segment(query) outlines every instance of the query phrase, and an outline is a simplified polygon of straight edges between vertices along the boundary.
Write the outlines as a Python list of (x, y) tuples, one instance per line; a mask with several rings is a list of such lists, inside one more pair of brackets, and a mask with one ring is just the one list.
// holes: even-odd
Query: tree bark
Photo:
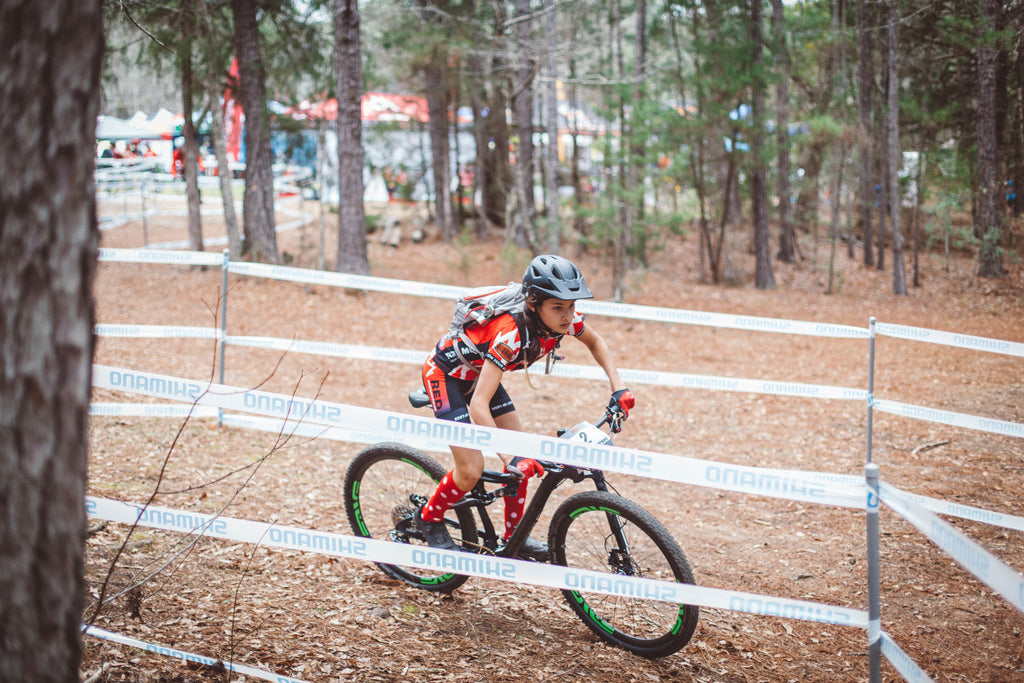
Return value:
[(445, 74), (447, 55), (440, 47), (435, 47), (431, 57), (425, 67), (425, 82), (429, 121), (428, 126), (430, 142), (435, 195), (436, 221), (444, 242), (450, 242), (454, 235), (454, 222), (452, 212), (453, 203), (451, 189), (448, 125), (448, 106), (447, 87)]
[(243, 209), (243, 231), (245, 238), (243, 248), (247, 256), (258, 262), (278, 263), (280, 259), (276, 241), (273, 177), (269, 117), (266, 107), (265, 83), (266, 78), (260, 51), (256, 13), (257, 5), (249, 0), (232, 0), (235, 36), (239, 70), (240, 89), (245, 117), (246, 164)]
[(559, 214), (560, 203), (558, 194), (559, 182), (557, 89), (558, 68), (557, 7), (553, 0), (545, 0), (547, 45), (548, 53), (546, 57), (545, 112), (545, 126), (547, 134), (547, 144), (545, 148), (546, 169), (545, 200), (547, 224), (545, 248), (548, 253), (558, 254), (561, 250), (561, 224)]
[(192, 46), (194, 30), (192, 20), (191, 2), (185, 1), (182, 11), (182, 31), (184, 35), (178, 47), (181, 64), (181, 77), (183, 112), (184, 120), (182, 128), (183, 142), (183, 173), (186, 186), (187, 210), (187, 232), (190, 251), (203, 251), (203, 238), (201, 221), (200, 196), (198, 184), (198, 165), (199, 151), (197, 135), (193, 119), (193, 85)]
[(335, 271), (367, 275), (370, 271), (368, 259), (363, 177), (364, 155), (361, 136), (361, 103), (363, 87), (360, 54), (360, 20), (357, 0), (334, 0), (334, 18), (338, 111), (337, 117), (339, 201), (338, 242)]
[(995, 0), (984, 0), (981, 6), (981, 19), (979, 23), (980, 43), (978, 54), (978, 111), (977, 115), (978, 153), (978, 221), (975, 226), (975, 235), (980, 240), (978, 274), (982, 277), (1000, 277), (1005, 275), (1000, 246), (1001, 233), (999, 203), (1001, 185), (997, 172), (996, 83), (997, 50), (986, 40), (985, 34), (996, 29), (997, 4)]
[(752, 155), (755, 163), (752, 170), (751, 187), (754, 221), (755, 265), (755, 284), (758, 289), (773, 289), (776, 287), (772, 270), (768, 222), (766, 176), (765, 162), (762, 157), (763, 137), (764, 96), (763, 57), (763, 37), (761, 23), (762, 11), (761, 0), (751, 0), (751, 18), (750, 23), (753, 52), (752, 64), (754, 72), (752, 106)]
[(80, 629), (83, 607), (83, 562), (89, 401), (95, 308), (92, 294), (99, 234), (96, 219), (94, 170), (96, 117), (99, 109), (103, 43), (102, 4), (97, 0), (57, 0), (45, 3), (0, 3), (0, 102), (6, 103), (0, 126), (0, 282), (0, 470), (0, 681), (43, 683), (78, 681), (81, 654)]
[(786, 40), (783, 1), (779, 0), (772, 0), (773, 15), (772, 22), (778, 72), (776, 116), (777, 121), (776, 136), (778, 151), (778, 190), (780, 234), (779, 250), (775, 258), (786, 263), (795, 263), (795, 236), (790, 211), (790, 147), (788, 127), (789, 111), (789, 56)]
[(533, 187), (533, 121), (532, 117), (533, 101), (534, 60), (527, 50), (531, 39), (530, 0), (515, 0), (515, 32), (517, 48), (515, 53), (516, 67), (514, 72), (513, 107), (518, 137), (515, 153), (515, 172), (519, 211), (514, 218), (513, 231), (513, 241), (518, 247), (527, 248), (533, 243), (536, 211)]
[(902, 195), (899, 185), (898, 173), (902, 166), (902, 154), (899, 142), (899, 108), (898, 51), (899, 0), (889, 0), (888, 45), (888, 102), (886, 119), (887, 143), (889, 157), (888, 172), (888, 197), (891, 214), (891, 224), (893, 259), (893, 293), (897, 295), (906, 295), (907, 291), (900, 216), (902, 204)]
[(232, 173), (226, 147), (226, 143), (224, 135), (224, 113), (220, 103), (221, 89), (223, 84), (211, 77), (206, 82), (208, 103), (213, 119), (210, 131), (218, 166), (218, 176), (221, 192), (226, 234), (228, 239), (229, 251), (231, 259), (237, 259), (241, 257), (242, 247), (231, 185)]

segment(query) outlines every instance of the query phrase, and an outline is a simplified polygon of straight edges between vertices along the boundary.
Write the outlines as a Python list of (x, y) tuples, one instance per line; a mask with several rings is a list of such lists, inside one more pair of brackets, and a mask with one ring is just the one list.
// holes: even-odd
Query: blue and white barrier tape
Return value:
[(219, 339), (221, 335), (218, 328), (192, 326), (179, 326), (136, 324), (125, 325), (111, 324), (96, 324), (93, 331), (98, 336), (125, 338), (186, 338)]
[(915, 341), (919, 341), (975, 350), (1024, 357), (1024, 343), (1014, 342), (950, 332), (893, 324), (876, 322), (876, 330), (878, 334)]
[(216, 408), (205, 406), (197, 406), (190, 404), (159, 404), (94, 402), (89, 405), (89, 416), (122, 416), (145, 417), (168, 417), (181, 418), (188, 417), (201, 418), (218, 417), (220, 411)]
[(229, 671), (251, 677), (276, 683), (307, 683), (301, 679), (294, 678), (241, 664), (229, 662), (219, 659), (193, 653), (175, 648), (158, 645), (133, 638), (94, 626), (83, 626), (83, 632), (87, 635), (136, 648), (156, 654), (173, 658), (188, 663), (196, 663), (214, 667), (222, 666)]
[(312, 284), (317, 284), (354, 289), (411, 295), (454, 300), (468, 292), (470, 288), (455, 286), (335, 272), (247, 262), (231, 262), (228, 269), (231, 273), (250, 276)]
[(1024, 614), (1024, 579), (1017, 572), (948, 523), (919, 506), (901, 490), (881, 482), (881, 499), (891, 508), (903, 517), (983, 583), (1003, 597)]
[(932, 679), (917, 665), (910, 656), (897, 645), (887, 633), (881, 632), (881, 647), (882, 653), (890, 662), (902, 677), (909, 683), (932, 683)]
[(356, 406), (201, 382), (176, 377), (93, 365), (93, 386), (180, 401), (192, 401), (202, 405), (379, 434), (382, 441), (392, 441), (413, 436), (427, 436), (448, 443), (484, 450), (500, 450), (511, 455), (537, 458), (577, 466), (791, 500), (856, 508), (864, 508), (863, 486), (837, 482), (833, 474), (741, 466), (606, 445), (576, 442), (528, 433), (458, 423)]
[(1013, 437), (1024, 438), (1024, 424), (976, 416), (950, 411), (880, 399), (875, 397), (873, 405), (876, 410), (900, 416), (971, 429)]
[[(579, 310), (584, 313), (632, 319), (768, 332), (848, 339), (869, 339), (869, 329), (847, 325), (728, 314), (591, 300), (579, 301)], [(299, 282), (437, 298), (454, 299), (468, 292), (471, 288), (428, 283), (263, 264), (231, 262), (228, 270), (236, 274)], [(1024, 343), (1008, 341), (888, 323), (876, 323), (877, 334), (913, 340), (1024, 357)], [(190, 263), (188, 254), (197, 254), (196, 259), (203, 260), (204, 252), (183, 252), (178, 260), (159, 260), (137, 255), (144, 250), (100, 249), (100, 260), (129, 262)]]
[(223, 255), (219, 253), (183, 251), (166, 251), (150, 249), (123, 249), (99, 248), (98, 259), (102, 261), (128, 263), (150, 263), (180, 265), (190, 265), (222, 266), (224, 261)]
[[(845, 400), (867, 400), (867, 391), (855, 388), (788, 382), (629, 369), (620, 369), (619, 374), (628, 383), (674, 387), (742, 392), (810, 398)], [(392, 348), (266, 337), (228, 335), (223, 340), (229, 345), (346, 358), (422, 365), (427, 356), (426, 352)], [(145, 325), (96, 325), (95, 330), (97, 335), (124, 338), (219, 338), (219, 330), (215, 328)], [(551, 374), (558, 377), (606, 381), (606, 377), (600, 367), (560, 363), (554, 366)]]
[(86, 510), (89, 517), (116, 522), (290, 550), (319, 553), (363, 561), (416, 567), (427, 570), (451, 571), (474, 576), (566, 590), (577, 590), (633, 598), (637, 597), (671, 603), (685, 604), (866, 629), (867, 615), (865, 611), (818, 603), (644, 578), (616, 575), (555, 565), (418, 546), (302, 528), (209, 515), (195, 512), (151, 506), (147, 508), (108, 499), (86, 497)]
[[(374, 432), (316, 425), (295, 420), (287, 421), (274, 418), (234, 414), (223, 414), (222, 418), (225, 425), (254, 430), (313, 438), (323, 438), (347, 443), (372, 444), (380, 442), (380, 435)], [(158, 404), (106, 403), (98, 402), (90, 405), (90, 415), (101, 416), (150, 416), (208, 418), (217, 417), (221, 414), (217, 408), (187, 404)], [(937, 513), (1024, 532), (1024, 517), (1012, 515), (935, 498), (904, 492), (906, 496), (925, 509)], [(425, 451), (443, 453), (449, 453), (448, 443), (440, 440), (412, 435), (393, 439)], [(831, 475), (832, 480), (854, 486), (861, 486), (864, 479), (851, 475)], [(485, 456), (494, 454), (485, 450)]]

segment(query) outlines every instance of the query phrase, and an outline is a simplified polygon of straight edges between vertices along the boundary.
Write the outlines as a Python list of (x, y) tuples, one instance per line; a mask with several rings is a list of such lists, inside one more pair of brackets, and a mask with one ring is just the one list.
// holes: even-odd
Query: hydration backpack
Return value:
[[(459, 340), (471, 349), (475, 347), (465, 332), (471, 325), (482, 325), (506, 313), (512, 314), (520, 331), (520, 337), (524, 355), (523, 368), (528, 383), (532, 388), (537, 389), (530, 379), (525, 358), (525, 350), (529, 345), (529, 334), (523, 315), (526, 308), (526, 290), (520, 282), (510, 282), (504, 288), (497, 288), (493, 286), (476, 288), (457, 300), (448, 335), (454, 341), (453, 348), (458, 358), (467, 368), (475, 369), (460, 349)], [(550, 374), (554, 360), (561, 358), (550, 351), (547, 355), (545, 375)]]
[(511, 282), (503, 288), (483, 287), (474, 289), (456, 301), (455, 309), (448, 333), (452, 339), (462, 337), (467, 326), (474, 324), (482, 325), (495, 318), (506, 313), (520, 314), (525, 310), (526, 293), (521, 283)]

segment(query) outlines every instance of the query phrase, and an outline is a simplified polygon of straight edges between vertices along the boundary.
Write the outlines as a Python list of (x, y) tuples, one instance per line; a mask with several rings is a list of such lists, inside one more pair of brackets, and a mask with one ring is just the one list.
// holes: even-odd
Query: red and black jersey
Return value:
[[(515, 371), (533, 363), (555, 349), (562, 335), (538, 336), (539, 348), (527, 360), (524, 345), (526, 321), (511, 313), (506, 313), (484, 323), (467, 326), (463, 337), (455, 338), (446, 336), (438, 343), (430, 360), (448, 376), (473, 382), (477, 378), (485, 360), (490, 360), (503, 371)], [(584, 316), (577, 312), (574, 316), (568, 333), (578, 337), (584, 330)], [(470, 368), (460, 359), (460, 355), (469, 363)]]

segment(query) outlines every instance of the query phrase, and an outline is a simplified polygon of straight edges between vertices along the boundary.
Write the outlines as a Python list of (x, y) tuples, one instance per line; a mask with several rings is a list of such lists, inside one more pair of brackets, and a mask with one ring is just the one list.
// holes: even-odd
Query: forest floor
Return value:
[[(576, 619), (555, 589), (473, 578), (449, 597), (417, 590), (389, 579), (372, 564), (207, 539), (183, 549), (177, 535), (140, 528), (126, 540), (127, 526), (91, 522), (86, 554), (87, 618), (109, 572), (108, 596), (122, 592), (94, 621), (97, 626), (150, 642), (312, 681), (532, 681), (853, 682), (867, 679), (866, 633), (858, 629), (705, 608), (692, 643), (675, 655), (652, 662), (605, 645)], [(868, 327), (870, 319), (1024, 343), (1024, 268), (1014, 261), (1009, 277), (996, 281), (976, 279), (963, 255), (922, 254), (921, 285), (902, 298), (891, 294), (891, 270), (866, 269), (839, 247), (833, 293), (827, 296), (828, 246), (805, 234), (799, 264), (773, 263), (777, 289), (757, 291), (747, 241), (737, 238), (728, 246), (731, 287), (701, 284), (697, 241), (693, 233), (651, 244), (649, 265), (628, 274), (627, 303)], [(91, 419), (89, 495), (143, 503), (158, 487), (157, 505), (348, 534), (341, 493), (345, 467), (361, 446), (320, 439), (277, 442), (276, 435), (215, 425), (213, 420), (100, 416)], [(682, 545), (699, 585), (866, 609), (865, 521), (859, 512), (611, 474), (615, 487), (653, 512)], [(737, 464), (862, 475), (868, 413), (862, 403), (636, 384), (637, 405), (616, 445)], [(1024, 679), (1024, 616), (970, 575), (891, 510), (882, 506), (881, 627), (936, 681), (1018, 681)], [(588, 322), (606, 338), (624, 368), (867, 388), (867, 342), (590, 316)], [(453, 302), (231, 275), (228, 333), (429, 350), (446, 328)], [(884, 480), (911, 492), (1024, 516), (1024, 441), (875, 412), (872, 454)], [(879, 336), (874, 393), (882, 398), (1024, 424), (1024, 362), (1018, 358)], [(224, 383), (409, 413), (406, 396), (420, 381), (416, 366), (229, 346)], [(218, 309), (221, 269), (101, 262), (95, 287), (98, 323), (213, 326)], [(430, 234), (423, 243), (384, 247), (373, 237), (369, 247), (372, 275), (466, 286), (501, 283), (518, 278), (530, 256), (493, 241), (443, 243)], [(528, 430), (543, 433), (600, 415), (608, 393), (605, 383), (552, 377), (536, 392), (517, 374), (506, 383)], [(217, 353), (211, 340), (98, 338), (96, 363), (201, 380), (211, 378)], [(213, 670), (86, 637), (82, 677), (103, 670), (95, 680), (157, 683), (226, 680)], [(949, 517), (949, 521), (1018, 571), (1024, 570), (1021, 533)], [(316, 225), (278, 235), (292, 266), (316, 267)], [(599, 299), (611, 297), (611, 266), (597, 254), (571, 252)], [(184, 217), (149, 218), (148, 242), (185, 239)], [(134, 222), (103, 232), (102, 247), (142, 247), (143, 227)], [(146, 398), (97, 389), (92, 400), (138, 402)], [(581, 344), (563, 344), (568, 363), (591, 363)], [(410, 219), (415, 208), (389, 204), (370, 211)], [(327, 263), (333, 263), (336, 216), (328, 217)], [(217, 218), (203, 218), (206, 237), (224, 234)], [(895, 669), (883, 661), (885, 680), (899, 679)], [(150, 574), (140, 589), (124, 590)]]

